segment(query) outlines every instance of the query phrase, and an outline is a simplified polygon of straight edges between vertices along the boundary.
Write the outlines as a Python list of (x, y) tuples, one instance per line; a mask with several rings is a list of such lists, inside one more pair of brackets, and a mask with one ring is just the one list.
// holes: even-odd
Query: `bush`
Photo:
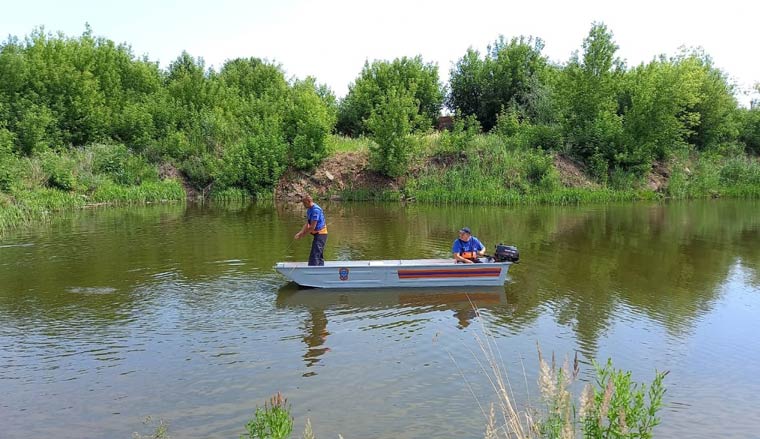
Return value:
[(589, 161), (589, 170), (591, 174), (600, 184), (604, 185), (608, 182), (608, 177), (609, 165), (607, 160), (602, 153), (597, 150), (591, 157)]
[(557, 151), (561, 149), (564, 142), (561, 129), (559, 126), (551, 125), (528, 125), (520, 132), (524, 137), (524, 145), (527, 147), (539, 149)]
[(741, 120), (740, 134), (739, 139), (745, 144), (747, 151), (751, 152), (755, 154), (760, 154), (760, 107), (756, 107), (743, 113)]
[[(245, 426), (248, 438), (253, 439), (284, 439), (289, 438), (293, 428), (293, 419), (290, 413), (290, 408), (286, 398), (282, 398), (282, 394), (278, 393), (271, 397), (269, 402), (264, 404), (264, 408), (256, 408), (253, 417)], [(241, 439), (245, 436), (241, 434)]]
[(639, 186), (640, 179), (636, 172), (631, 171), (627, 171), (617, 166), (609, 173), (609, 186), (613, 189), (620, 190), (633, 189)]
[(55, 129), (56, 119), (52, 112), (45, 106), (31, 105), (23, 114), (16, 126), (16, 133), (21, 152), (28, 155), (38, 154), (56, 145), (55, 136), (51, 133)]
[(48, 187), (60, 189), (66, 191), (73, 191), (76, 187), (76, 177), (75, 175), (76, 163), (71, 157), (63, 155), (59, 155), (52, 152), (46, 152), (42, 157), (42, 166), (47, 178), (46, 183)]
[(9, 191), (11, 186), (17, 179), (20, 173), (18, 164), (18, 160), (12, 150), (13, 144), (13, 134), (6, 129), (0, 127), (0, 191)]
[(244, 141), (228, 146), (223, 152), (221, 159), (214, 162), (212, 174), (214, 180), (220, 189), (235, 187), (243, 188), (254, 194), (268, 191), (274, 186), (284, 171), (286, 166), (287, 148), (280, 122), (277, 118), (268, 118), (256, 122), (255, 133), (247, 137)]
[(492, 128), (491, 133), (504, 137), (510, 137), (516, 135), (520, 128), (521, 124), (516, 111), (502, 110), (497, 116), (496, 121), (496, 125)]
[(525, 177), (531, 185), (536, 186), (541, 190), (546, 191), (554, 190), (560, 186), (559, 177), (553, 163), (553, 157), (549, 154), (543, 153), (539, 151), (532, 151), (525, 156), (524, 167)]
[(736, 185), (760, 185), (760, 165), (757, 161), (741, 157), (734, 157), (727, 160), (720, 171), (720, 180), (722, 184), (727, 186)]
[(143, 157), (132, 153), (123, 144), (96, 144), (89, 148), (93, 155), (93, 172), (97, 174), (106, 174), (115, 182), (124, 185), (138, 185), (144, 182), (158, 180), (158, 174), (155, 166), (149, 165)]
[(417, 108), (411, 95), (393, 89), (375, 109), (367, 121), (367, 125), (371, 133), (371, 137), (377, 144), (371, 151), (371, 160), (374, 168), (385, 175), (392, 177), (398, 177), (407, 171), (409, 159), (416, 145), (415, 139), (410, 135), (412, 127), (416, 125), (415, 120), (417, 113)]
[(440, 148), (441, 152), (450, 153), (464, 151), (475, 136), (481, 132), (481, 127), (475, 115), (459, 116), (455, 117), (454, 124), (451, 131), (443, 131), (440, 135)]
[(197, 189), (202, 189), (207, 187), (213, 180), (211, 169), (213, 166), (211, 156), (205, 154), (202, 156), (192, 156), (183, 161), (178, 168), (184, 175), (190, 184)]
[(295, 82), (292, 91), (292, 103), (285, 120), (285, 131), (286, 137), (291, 146), (291, 164), (299, 169), (310, 169), (315, 167), (327, 156), (326, 144), (325, 140), (335, 124), (336, 116), (333, 107), (328, 106), (318, 93), (313, 80)]

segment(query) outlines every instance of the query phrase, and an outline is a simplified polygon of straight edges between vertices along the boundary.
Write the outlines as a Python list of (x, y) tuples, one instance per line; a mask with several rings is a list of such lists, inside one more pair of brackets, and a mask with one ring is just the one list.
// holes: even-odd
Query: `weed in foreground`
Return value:
[(476, 334), (476, 340), (486, 361), (476, 359), (487, 376), (496, 395), (496, 402), (491, 404), (489, 414), (478, 401), (486, 420), (485, 439), (507, 438), (511, 439), (556, 438), (569, 439), (579, 437), (585, 438), (648, 439), (653, 437), (653, 429), (661, 422), (657, 412), (662, 408), (665, 391), (663, 381), (668, 372), (656, 372), (651, 384), (633, 382), (631, 372), (614, 368), (610, 359), (603, 365), (592, 361), (595, 371), (594, 381), (586, 384), (575, 403), (570, 387), (577, 379), (580, 371), (577, 353), (571, 365), (567, 359), (561, 367), (557, 367), (553, 354), (550, 363), (545, 360), (539, 348), (539, 372), (538, 385), (541, 395), (541, 403), (538, 408), (527, 404), (523, 407), (518, 407), (510, 382), (494, 338), (480, 320), (484, 336)]

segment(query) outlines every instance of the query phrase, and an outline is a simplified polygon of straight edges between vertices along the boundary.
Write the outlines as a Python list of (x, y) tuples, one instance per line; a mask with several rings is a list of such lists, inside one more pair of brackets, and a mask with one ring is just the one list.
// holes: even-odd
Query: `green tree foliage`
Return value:
[(244, 59), (240, 58), (225, 62), (220, 72), (219, 77), (225, 85), (235, 90), (239, 95), (248, 99), (261, 99), (267, 97), (276, 102), (284, 99), (288, 91), (288, 85), (281, 67), (257, 58), (250, 58)]
[(655, 159), (663, 159), (672, 151), (681, 149), (687, 145), (687, 140), (697, 121), (687, 109), (697, 104), (699, 98), (694, 82), (674, 64), (662, 57), (648, 64), (636, 67), (627, 74), (623, 82), (624, 91), (621, 95), (621, 109), (624, 113), (623, 127), (624, 133), (621, 145), (611, 158), (614, 163), (624, 166), (648, 165)]
[(380, 106), (385, 104), (392, 93), (399, 93), (399, 89), (413, 96), (416, 112), (419, 117), (415, 117), (416, 122), (420, 128), (431, 127), (438, 117), (443, 100), (443, 91), (439, 80), (437, 64), (424, 63), (421, 56), (411, 58), (403, 57), (390, 61), (376, 61), (371, 64), (367, 62), (355, 82), (349, 86), (348, 95), (341, 101), (336, 128), (342, 133), (349, 135), (367, 134), (370, 130), (366, 122), (372, 113)]
[(17, 167), (16, 165), (17, 159), (13, 151), (13, 146), (14, 134), (7, 129), (0, 123), (0, 191), (9, 191), (12, 184), (16, 179), (17, 175)]
[(760, 154), (760, 107), (755, 107), (749, 110), (743, 110), (739, 112), (740, 128), (740, 139), (744, 144), (747, 150), (755, 154)]
[(156, 91), (160, 85), (157, 65), (135, 59), (127, 45), (115, 45), (112, 41), (94, 37), (88, 28), (80, 38), (68, 38), (61, 34), (55, 35), (46, 34), (43, 29), (36, 30), (23, 42), (11, 37), (0, 48), (0, 99), (9, 105), (4, 116), (10, 130), (18, 134), (17, 149), (26, 154), (34, 154), (47, 148), (83, 144), (115, 137), (124, 136), (122, 117), (124, 107), (143, 100), (146, 96)]
[(244, 188), (253, 194), (258, 194), (272, 187), (285, 169), (287, 150), (287, 146), (282, 128), (282, 121), (276, 117), (271, 116), (259, 117), (252, 116), (248, 134), (239, 141), (225, 148), (212, 173), (214, 179), (221, 188), (238, 187)]
[(321, 162), (327, 155), (325, 140), (335, 124), (336, 118), (335, 107), (330, 105), (329, 101), (320, 95), (320, 90), (313, 78), (308, 78), (304, 81), (296, 81), (292, 89), (290, 104), (285, 120), (285, 131), (286, 139), (290, 144), (291, 162), (296, 168), (305, 169), (312, 168)]
[(316, 166), (325, 156), (325, 137), (333, 130), (338, 105), (332, 92), (312, 79), (287, 81), (281, 66), (256, 58), (243, 58), (227, 61), (219, 72), (206, 68), (204, 60), (183, 52), (163, 71), (154, 63), (133, 57), (130, 47), (92, 36), (89, 26), (81, 36), (72, 38), (38, 29), (23, 41), (12, 37), (0, 45), (0, 121), (4, 155), (8, 150), (31, 157), (43, 156), (49, 185), (67, 190), (75, 189), (76, 169), (70, 169), (67, 162), (48, 156), (48, 150), (60, 155), (75, 154), (81, 146), (96, 145), (88, 150), (94, 157), (96, 172), (119, 184), (137, 184), (155, 177), (145, 168), (146, 160), (172, 163), (192, 185), (203, 189), (216, 182), (223, 188), (233, 186), (256, 194), (270, 189), (288, 165), (306, 169)]
[(520, 117), (539, 122), (549, 122), (552, 117), (549, 107), (549, 90), (547, 82), (549, 71), (546, 58), (540, 54), (545, 44), (541, 39), (530, 37), (513, 38), (508, 43), (502, 36), (489, 47), (485, 55), (481, 60), (480, 53), (470, 48), (450, 72), (450, 90), (446, 100), (448, 107), (465, 115), (475, 115), (485, 130), (489, 130), (495, 126), (498, 114), (505, 108), (512, 109), (519, 113)]
[(613, 158), (622, 137), (622, 119), (618, 113), (618, 98), (619, 82), (624, 70), (623, 63), (615, 55), (618, 47), (614, 42), (612, 34), (604, 24), (595, 23), (583, 43), (583, 55), (575, 53), (559, 76), (556, 91), (559, 102), (561, 123), (565, 137), (570, 146), (572, 153), (583, 159), (589, 159), (595, 155), (600, 155), (609, 161)]
[(421, 117), (417, 111), (418, 107), (413, 96), (403, 90), (390, 89), (381, 102), (375, 108), (366, 122), (372, 138), (376, 144), (371, 151), (371, 159), (374, 168), (385, 175), (396, 178), (406, 172), (410, 158), (415, 147), (414, 139), (410, 136), (412, 129), (415, 125), (417, 117)]
[(686, 108), (689, 112), (693, 113), (697, 121), (688, 139), (689, 143), (693, 145), (699, 150), (710, 150), (735, 139), (738, 135), (738, 124), (734, 117), (737, 106), (733, 85), (729, 83), (725, 74), (713, 66), (712, 59), (701, 50), (691, 50), (683, 53), (675, 58), (674, 62), (682, 72), (682, 76), (691, 77), (695, 84), (698, 99), (693, 105)]

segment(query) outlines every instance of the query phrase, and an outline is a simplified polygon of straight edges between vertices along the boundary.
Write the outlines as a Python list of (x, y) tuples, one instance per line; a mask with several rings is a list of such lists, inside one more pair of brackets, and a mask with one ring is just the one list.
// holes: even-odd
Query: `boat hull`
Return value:
[(301, 286), (321, 288), (377, 288), (400, 287), (436, 287), (459, 286), (496, 286), (505, 284), (510, 262), (487, 262), (476, 264), (458, 264), (449, 259), (421, 259), (417, 260), (342, 261), (326, 261), (324, 266), (309, 266), (304, 262), (280, 262), (275, 265), (275, 269), (287, 278)]

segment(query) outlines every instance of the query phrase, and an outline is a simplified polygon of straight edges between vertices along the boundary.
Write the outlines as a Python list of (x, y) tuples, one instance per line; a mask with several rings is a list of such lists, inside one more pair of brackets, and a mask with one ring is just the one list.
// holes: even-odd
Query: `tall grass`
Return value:
[(553, 356), (549, 363), (538, 350), (539, 362), (538, 387), (542, 398), (537, 406), (527, 404), (519, 405), (514, 397), (506, 368), (502, 364), (501, 355), (493, 337), (482, 324), (483, 335), (476, 335), (476, 340), (485, 358), (484, 362), (479, 361), (491, 383), (496, 399), (486, 416), (485, 439), (507, 438), (511, 439), (558, 438), (567, 439), (579, 437), (588, 438), (651, 438), (655, 427), (660, 423), (658, 412), (662, 408), (665, 389), (663, 381), (668, 372), (656, 372), (651, 384), (632, 382), (632, 373), (614, 368), (611, 359), (601, 365), (592, 361), (595, 375), (593, 381), (586, 383), (577, 399), (571, 394), (570, 387), (578, 378), (580, 370), (577, 354), (572, 364), (567, 359), (559, 368)]
[(16, 192), (13, 196), (0, 194), (0, 236), (13, 228), (47, 220), (54, 212), (73, 209), (77, 209), (93, 205), (115, 205), (175, 201), (184, 200), (185, 196), (184, 190), (179, 182), (172, 180), (167, 180), (156, 182), (149, 182), (136, 186), (122, 186), (109, 182), (99, 187), (91, 194), (64, 191), (59, 189), (49, 188), (41, 188)]
[(364, 137), (354, 138), (337, 135), (329, 135), (325, 140), (327, 152), (332, 155), (340, 153), (353, 152), (368, 152), (370, 147), (373, 143), (372, 140)]
[(760, 198), (760, 159), (744, 156), (723, 157), (715, 154), (704, 154), (686, 159), (681, 159), (675, 162), (668, 184), (667, 194), (670, 198), (685, 199), (728, 197), (735, 198)]

